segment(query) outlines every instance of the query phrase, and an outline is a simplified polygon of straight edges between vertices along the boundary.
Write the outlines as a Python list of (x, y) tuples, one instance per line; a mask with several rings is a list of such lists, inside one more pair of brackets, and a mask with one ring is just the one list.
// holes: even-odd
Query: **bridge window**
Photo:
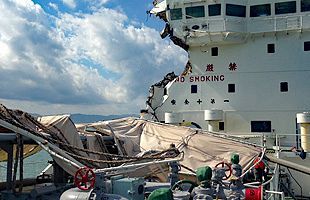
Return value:
[(197, 93), (198, 91), (198, 89), (197, 85), (191, 85), (191, 93)]
[(271, 132), (271, 121), (251, 121), (251, 132)]
[(204, 6), (196, 6), (192, 7), (187, 7), (186, 10), (186, 18), (196, 18), (205, 17), (205, 11)]
[(178, 8), (174, 9), (170, 9), (170, 16), (171, 20), (178, 20), (182, 19), (182, 9), (181, 8)]
[(213, 5), (209, 5), (208, 8), (209, 16), (216, 16), (221, 15), (221, 4), (215, 4)]
[(288, 82), (281, 82), (280, 85), (280, 91), (283, 92), (288, 92)]
[(275, 53), (275, 44), (267, 44), (267, 52), (270, 53)]
[(308, 42), (304, 42), (304, 51), (310, 51), (310, 41), (306, 41)]
[(288, 2), (285, 2), (275, 3), (275, 14), (277, 15), (281, 14), (296, 13), (296, 1), (292, 1)]
[(271, 5), (269, 4), (262, 4), (264, 5), (259, 5), (251, 6), (250, 9), (250, 17), (255, 17), (266, 16), (270, 16), (271, 14)]
[(310, 11), (310, 0), (301, 0), (301, 12), (303, 12)]
[(226, 15), (229, 16), (244, 17), (246, 17), (246, 6), (231, 4), (226, 4)]

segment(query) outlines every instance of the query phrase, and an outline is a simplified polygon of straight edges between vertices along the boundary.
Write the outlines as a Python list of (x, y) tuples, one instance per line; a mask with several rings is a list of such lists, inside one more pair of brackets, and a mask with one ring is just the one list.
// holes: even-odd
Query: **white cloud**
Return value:
[(49, 2), (48, 6), (49, 4), (49, 8), (50, 7), (55, 10), (58, 11), (59, 9), (58, 10), (58, 5), (54, 3)]
[(63, 3), (72, 9), (74, 9), (76, 7), (76, 3), (75, 0), (63, 0)]
[(27, 109), (33, 109), (33, 113), (48, 112), (46, 106), (53, 112), (59, 113), (63, 111), (70, 112), (95, 113), (99, 114), (130, 113), (138, 112), (139, 108), (143, 108), (150, 85), (160, 80), (168, 72), (174, 71), (181, 72), (186, 61), (186, 53), (167, 41), (161, 40), (158, 32), (145, 26), (137, 27), (132, 24), (125, 14), (115, 10), (105, 8), (99, 9), (91, 14), (60, 14), (58, 18), (54, 18), (45, 13), (40, 6), (36, 5), (31, 1), (25, 1), (21, 3), (6, 0), (0, 8), (0, 85), (1, 89), (0, 98), (11, 106)]

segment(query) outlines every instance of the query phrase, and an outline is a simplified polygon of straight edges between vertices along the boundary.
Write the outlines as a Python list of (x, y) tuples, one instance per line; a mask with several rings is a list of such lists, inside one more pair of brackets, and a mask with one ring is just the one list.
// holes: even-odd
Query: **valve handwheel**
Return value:
[(221, 162), (217, 164), (216, 164), (215, 168), (224, 168), (225, 170), (225, 177), (224, 175), (223, 180), (227, 180), (232, 174), (232, 169), (230, 164), (225, 162)]
[(92, 169), (91, 169), (87, 167), (82, 167), (84, 168), (81, 168), (75, 173), (74, 180), (75, 185), (81, 190), (86, 191), (92, 189), (94, 187), (96, 179), (94, 178), (96, 177), (95, 174)]
[(183, 190), (187, 187), (185, 186), (188, 185), (187, 189), (189, 190), (187, 190), (190, 194), (194, 188), (198, 186), (198, 184), (192, 181), (188, 180), (181, 180), (177, 182), (176, 182), (171, 189), (174, 191), (175, 190), (185, 191)]

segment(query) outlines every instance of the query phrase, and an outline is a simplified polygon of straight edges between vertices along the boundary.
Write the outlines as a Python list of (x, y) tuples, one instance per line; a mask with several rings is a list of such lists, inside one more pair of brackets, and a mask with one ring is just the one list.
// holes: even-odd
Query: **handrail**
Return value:
[(266, 151), (265, 147), (262, 152), (262, 154), (259, 160), (260, 161), (258, 161), (252, 166), (244, 172), (243, 173), (243, 174), (239, 177), (242, 178), (251, 170), (257, 165), (261, 162), (264, 157)]
[(281, 195), (281, 200), (284, 200), (285, 194), (284, 196), (284, 192), (273, 191), (265, 190), (266, 193), (276, 194)]

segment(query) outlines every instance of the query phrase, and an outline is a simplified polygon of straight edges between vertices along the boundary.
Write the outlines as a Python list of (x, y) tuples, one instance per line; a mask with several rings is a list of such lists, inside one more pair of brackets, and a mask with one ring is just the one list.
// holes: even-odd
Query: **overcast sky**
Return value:
[(145, 103), (149, 87), (156, 82), (160, 81), (166, 74), (173, 71), (178, 74), (182, 71), (187, 60), (187, 54), (181, 49), (168, 40), (161, 40), (159, 32), (165, 25), (156, 18), (147, 18), (146, 11), (152, 7), (152, 0), (30, 0), (0, 0), (0, 101), (8, 107), (21, 109), (33, 113), (46, 114), (69, 113), (100, 114), (137, 114), (141, 108), (145, 108)]

